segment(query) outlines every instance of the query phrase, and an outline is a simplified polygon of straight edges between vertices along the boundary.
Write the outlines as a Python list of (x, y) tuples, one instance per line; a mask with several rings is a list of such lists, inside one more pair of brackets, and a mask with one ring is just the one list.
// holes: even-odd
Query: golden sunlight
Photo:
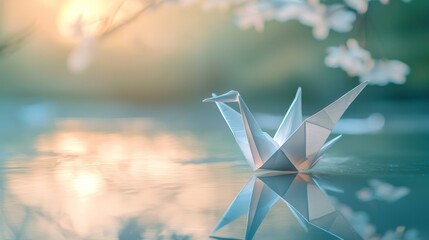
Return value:
[(60, 34), (65, 37), (72, 39), (76, 37), (77, 24), (81, 21), (82, 26), (82, 33), (88, 35), (95, 35), (100, 27), (101, 20), (106, 13), (106, 4), (101, 0), (70, 0), (64, 4), (60, 10), (58, 17), (58, 26)]
[(102, 180), (100, 174), (98, 174), (88, 171), (81, 171), (80, 173), (75, 176), (74, 175), (73, 184), (74, 190), (77, 192), (80, 197), (80, 199), (85, 199), (87, 195), (88, 196), (92, 194), (94, 194), (98, 192), (100, 188)]
[(59, 9), (57, 21), (59, 32), (63, 37), (74, 40), (83, 36), (88, 37), (98, 36), (103, 33), (106, 29), (111, 27), (140, 10), (143, 5), (143, 1), (132, 1), (112, 0), (107, 2), (102, 0), (69, 0), (63, 4)]
[(54, 143), (58, 145), (56, 147), (59, 152), (65, 153), (73, 155), (78, 155), (85, 154), (87, 151), (87, 146), (83, 140), (82, 136), (78, 131), (77, 133), (73, 132), (71, 133), (59, 133), (57, 137), (57, 141)]
[[(162, 223), (169, 229), (186, 234), (191, 234), (199, 239), (204, 238), (210, 226), (214, 225), (217, 220), (214, 216), (206, 217), (207, 205), (212, 206), (221, 203), (220, 199), (229, 198), (234, 194), (236, 189), (219, 195), (217, 190), (211, 186), (211, 180), (216, 177), (207, 170), (214, 165), (192, 164), (183, 164), (190, 160), (206, 158), (205, 152), (194, 150), (198, 142), (194, 136), (186, 133), (154, 132), (154, 123), (145, 119), (133, 119), (115, 120), (109, 123), (92, 120), (69, 119), (58, 122), (55, 131), (41, 135), (35, 142), (35, 150), (48, 155), (22, 161), (9, 161), (10, 164), (21, 164), (32, 171), (21, 173), (11, 172), (7, 174), (8, 190), (20, 204), (38, 209), (51, 219), (64, 219), (54, 223), (46, 222), (57, 234), (65, 231), (75, 233), (77, 238), (100, 239), (115, 239), (119, 232), (124, 219), (136, 218), (143, 222), (148, 220)], [(180, 190), (180, 194), (173, 196), (164, 190), (168, 188)], [(232, 174), (226, 173), (220, 180), (226, 184)], [(33, 234), (38, 229), (29, 229), (27, 234)], [(178, 216), (187, 215), (186, 223)], [(195, 227), (189, 229), (189, 222)], [(159, 209), (155, 213), (152, 209)]]

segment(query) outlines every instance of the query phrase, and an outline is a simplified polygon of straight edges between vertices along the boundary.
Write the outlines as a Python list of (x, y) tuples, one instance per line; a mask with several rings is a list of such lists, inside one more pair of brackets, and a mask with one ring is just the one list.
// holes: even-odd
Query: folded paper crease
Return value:
[(267, 174), (260, 176), (252, 176), (235, 198), (220, 220), (218, 224), (213, 231), (215, 232), (242, 216), (247, 215), (247, 226), (245, 235), (245, 239), (252, 239), (273, 205), (280, 200), (283, 201), (293, 214), (300, 225), (307, 231), (310, 225), (327, 233), (339, 239), (363, 239), (347, 221), (343, 215), (339, 212), (323, 189), (312, 176), (301, 173), (290, 173), (288, 174)]
[[(203, 102), (215, 102), (222, 115), (227, 123), (248, 163), (253, 170), (262, 169), (284, 171), (291, 171), (295, 172), (309, 169), (316, 165), (320, 158), (333, 144), (339, 140), (340, 136), (326, 142), (335, 125), (350, 105), (365, 87), (369, 82), (363, 82), (320, 111), (304, 120), (302, 115), (301, 88), (299, 88), (293, 101), (273, 138), (261, 129), (251, 112), (238, 92), (233, 90), (218, 96), (214, 94), (211, 98), (203, 100)], [(239, 108), (239, 112), (228, 106), (226, 103), (238, 103)]]

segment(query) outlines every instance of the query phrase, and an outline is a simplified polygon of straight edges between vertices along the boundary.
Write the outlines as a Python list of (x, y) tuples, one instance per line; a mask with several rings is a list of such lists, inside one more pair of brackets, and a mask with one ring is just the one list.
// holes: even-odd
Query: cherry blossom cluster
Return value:
[(327, 38), (330, 30), (338, 32), (348, 32), (352, 30), (354, 21), (356, 20), (356, 14), (352, 11), (347, 9), (344, 5), (338, 4), (334, 4), (330, 5), (321, 3), (317, 0), (310, 0), (306, 1), (286, 1), (281, 4), (266, 2), (249, 2), (236, 10), (238, 16), (237, 20), (240, 27), (244, 29), (254, 28), (258, 31), (262, 31), (264, 28), (264, 22), (272, 20), (283, 22), (292, 20), (296, 20), (305, 25), (313, 28), (313, 34), (316, 39), (322, 40)]
[[(206, 10), (217, 9), (223, 10), (230, 8), (234, 10), (238, 26), (242, 29), (253, 29), (263, 32), (266, 21), (273, 21), (284, 22), (295, 20), (304, 25), (311, 27), (314, 38), (321, 40), (326, 39), (331, 31), (346, 33), (352, 30), (358, 14), (366, 14), (370, 2), (379, 2), (383, 4), (388, 4), (390, 0), (345, 0), (341, 3), (330, 4), (316, 0), (195, 0), (177, 0), (179, 5), (190, 5), (198, 3)], [(345, 44), (335, 47), (330, 47), (326, 50), (328, 54), (324, 62), (328, 67), (344, 69), (350, 77), (358, 77), (360, 81), (368, 81), (372, 84), (379, 85), (385, 85), (389, 83), (402, 84), (406, 82), (406, 77), (410, 72), (410, 68), (404, 63), (398, 60), (373, 59), (368, 51), (359, 46), (357, 40), (351, 39)], [(112, 32), (130, 22), (127, 19), (115, 25), (105, 27), (96, 34), (89, 35), (84, 33), (83, 28), (86, 24), (80, 17), (71, 28), (79, 40), (77, 46), (69, 55), (68, 64), (70, 70), (74, 72), (84, 71), (92, 61), (95, 47), (100, 41)], [(172, 0), (157, 0), (153, 2), (140, 2), (142, 0), (134, 0), (139, 2), (141, 10), (137, 10), (129, 19), (136, 19), (147, 10), (156, 8), (165, 3), (176, 2)], [(115, 14), (105, 19), (112, 19), (106, 22), (114, 22)], [(125, 4), (121, 4), (122, 8), (115, 9), (114, 13), (120, 12)], [(406, 3), (411, 0), (401, 0)]]
[(73, 25), (71, 25), (72, 34), (78, 41), (77, 46), (73, 49), (69, 55), (67, 62), (69, 70), (73, 72), (81, 72), (85, 70), (90, 65), (93, 60), (95, 48), (98, 40), (96, 36), (94, 35), (85, 34), (84, 27), (85, 23), (81, 15), (76, 20)]
[(347, 72), (348, 75), (352, 77), (359, 77), (361, 82), (368, 81), (373, 84), (378, 85), (385, 85), (389, 83), (402, 84), (406, 82), (406, 75), (410, 73), (410, 68), (404, 63), (398, 60), (373, 59), (368, 51), (362, 48), (355, 39), (349, 39), (346, 45), (341, 45), (338, 47), (329, 47), (327, 50), (328, 54), (325, 60), (325, 64), (329, 67), (336, 68), (340, 68)]
[[(307, 26), (312, 27), (313, 36), (319, 40), (327, 39), (330, 31), (342, 33), (346, 33), (351, 31), (358, 14), (365, 14), (368, 9), (368, 5), (371, 0), (344, 0), (344, 4), (328, 4), (322, 3), (318, 0), (293, 0), (277, 2), (267, 1), (247, 2), (236, 9), (237, 19), (238, 25), (243, 29), (248, 29), (253, 28), (257, 31), (263, 31), (265, 22), (270, 21), (287, 22), (285, 21), (296, 20), (302, 24)], [(344, 69), (350, 77), (359, 77), (360, 81), (370, 81), (371, 84), (380, 85), (385, 85), (389, 83), (402, 84), (406, 82), (406, 75), (410, 73), (410, 68), (403, 62), (396, 60), (378, 60), (372, 59), (371, 54), (366, 50), (360, 47), (356, 40), (352, 39), (345, 45), (327, 48), (328, 55), (325, 60), (325, 64), (329, 67)], [(390, 0), (378, 0), (383, 4), (388, 4)], [(408, 2), (411, 0), (403, 0), (403, 2)]]

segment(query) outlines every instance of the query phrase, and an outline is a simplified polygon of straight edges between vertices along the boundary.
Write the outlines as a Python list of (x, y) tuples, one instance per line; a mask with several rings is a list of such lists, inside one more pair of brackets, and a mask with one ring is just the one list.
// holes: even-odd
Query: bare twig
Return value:
[(126, 19), (112, 27), (108, 29), (99, 35), (100, 40), (101, 39), (106, 38), (114, 33), (118, 31), (125, 26), (135, 21), (140, 17), (147, 11), (160, 6), (165, 1), (161, 0), (160, 1), (156, 1), (148, 3), (148, 4), (138, 11)]
[(4, 40), (0, 43), (0, 54), (6, 53), (10, 53), (16, 51), (25, 41), (30, 36), (34, 29), (34, 25), (31, 25), (31, 26), (17, 33), (13, 34), (9, 36)]
[(116, 17), (127, 1), (128, 0), (122, 0), (118, 5), (113, 11), (113, 12), (110, 16), (106, 18), (105, 24), (105, 28), (106, 30), (112, 26), (114, 21)]

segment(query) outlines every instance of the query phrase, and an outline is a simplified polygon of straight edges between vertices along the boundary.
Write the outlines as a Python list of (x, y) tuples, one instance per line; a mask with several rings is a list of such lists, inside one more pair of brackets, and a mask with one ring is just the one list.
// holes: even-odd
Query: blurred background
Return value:
[[(233, 10), (205, 9), (199, 4), (165, 4), (143, 15), (104, 38), (97, 41), (91, 64), (85, 71), (76, 73), (67, 68), (67, 59), (77, 44), (77, 40), (70, 33), (76, 20), (80, 16), (97, 21), (110, 12), (119, 1), (84, 0), (0, 0), (0, 35), (5, 42), (9, 36), (30, 29), (30, 33), (14, 51), (1, 54), (0, 61), (1, 84), (0, 93), (2, 98), (39, 98), (55, 100), (107, 100), (148, 104), (167, 104), (181, 102), (194, 103), (214, 92), (220, 93), (233, 89), (239, 90), (248, 101), (285, 101), (293, 95), (298, 86), (302, 86), (304, 103), (333, 100), (333, 95), (338, 96), (358, 83), (358, 79), (349, 77), (343, 70), (327, 68), (323, 63), (327, 47), (344, 44), (348, 38), (355, 38), (376, 58), (399, 59), (410, 66), (411, 72), (405, 84), (380, 87), (369, 87), (360, 102), (420, 100), (425, 101), (429, 98), (429, 49), (427, 45), (429, 38), (429, 4), (425, 1), (413, 1), (407, 4), (395, 0), (386, 5), (378, 3), (372, 3), (366, 15), (358, 15), (353, 31), (347, 34), (331, 32), (327, 40), (317, 41), (312, 37), (311, 29), (295, 21), (285, 23), (268, 22), (263, 32), (240, 29), (235, 23)], [(139, 7), (128, 6), (130, 13)]]

